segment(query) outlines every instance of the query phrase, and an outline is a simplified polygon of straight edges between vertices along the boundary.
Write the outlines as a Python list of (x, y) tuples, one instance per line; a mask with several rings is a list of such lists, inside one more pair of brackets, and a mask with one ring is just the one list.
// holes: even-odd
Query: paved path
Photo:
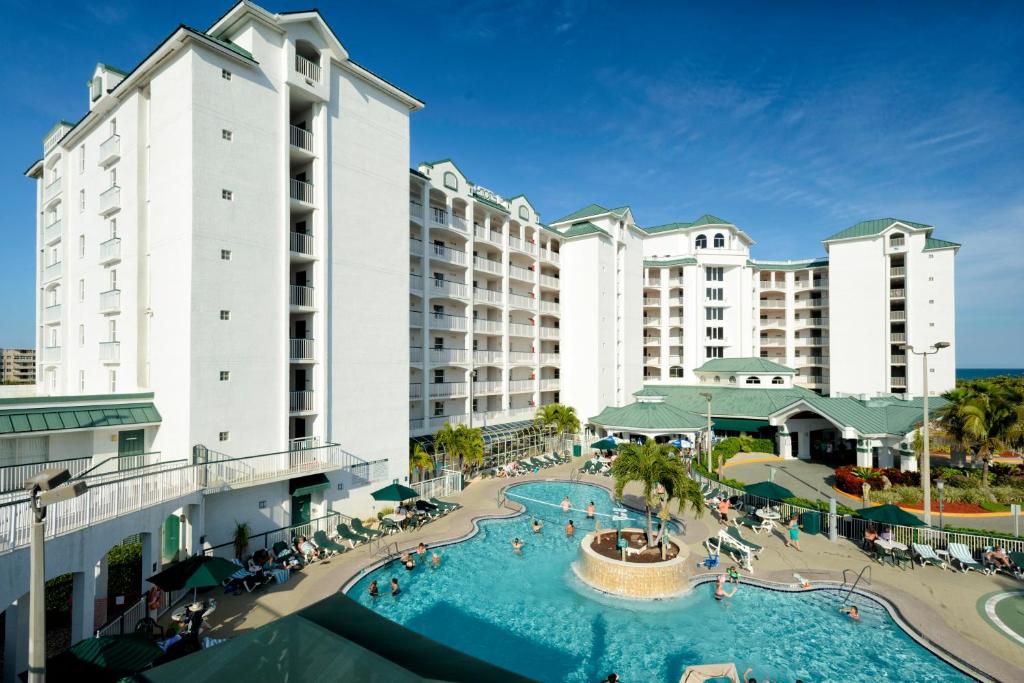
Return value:
[[(1022, 583), (1005, 576), (989, 577), (974, 572), (963, 574), (927, 567), (908, 570), (874, 564), (855, 544), (842, 540), (834, 544), (822, 535), (802, 535), (803, 553), (785, 547), (781, 532), (751, 537), (765, 547), (755, 565), (756, 578), (792, 583), (794, 571), (812, 580), (842, 580), (842, 569), (860, 570), (864, 566), (872, 566), (871, 584), (867, 588), (893, 601), (905, 618), (930, 639), (1001, 681), (1024, 680), (1024, 648), (1000, 635), (981, 617), (976, 606), (979, 598), (994, 591), (1021, 589)], [(287, 583), (260, 592), (236, 597), (216, 595), (221, 603), (212, 618), (213, 637), (228, 637), (255, 628), (330, 596), (374, 561), (376, 551), (365, 546), (298, 571)], [(464, 507), (414, 532), (405, 532), (392, 537), (402, 550), (414, 548), (421, 540), (429, 545), (472, 534), (476, 518), (514, 515), (519, 506), (510, 501), (504, 508), (497, 505), (501, 489), (510, 483), (554, 478), (567, 480), (573, 465), (564, 465), (519, 478), (475, 481), (456, 498)], [(703, 540), (717, 532), (718, 522), (708, 513), (698, 518), (688, 510), (683, 516), (687, 528), (683, 541), (694, 555), (704, 556)], [(582, 481), (610, 487), (610, 478), (587, 476)], [(640, 502), (627, 486), (626, 503)], [(788, 488), (791, 482), (777, 479)]]

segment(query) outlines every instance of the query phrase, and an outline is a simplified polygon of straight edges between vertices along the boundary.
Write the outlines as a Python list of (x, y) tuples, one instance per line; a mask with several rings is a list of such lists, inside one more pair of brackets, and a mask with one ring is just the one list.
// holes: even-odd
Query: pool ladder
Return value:
[(375, 559), (385, 563), (389, 561), (400, 554), (397, 542), (392, 541), (381, 547), (379, 547), (375, 554)]
[[(847, 591), (846, 595), (843, 601), (844, 606), (849, 600), (853, 592), (864, 576), (865, 572), (867, 573), (867, 584), (871, 585), (871, 566), (866, 564), (859, 572), (856, 579)], [(853, 570), (849, 568), (843, 570), (843, 586), (846, 586), (848, 582), (848, 573)]]

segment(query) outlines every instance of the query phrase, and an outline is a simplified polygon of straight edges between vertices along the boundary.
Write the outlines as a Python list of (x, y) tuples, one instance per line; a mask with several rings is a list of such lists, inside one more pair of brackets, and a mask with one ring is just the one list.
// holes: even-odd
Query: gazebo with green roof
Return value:
[(589, 419), (589, 423), (609, 433), (621, 433), (625, 439), (631, 435), (652, 438), (663, 436), (668, 437), (684, 437), (696, 443), (699, 436), (706, 428), (706, 417), (697, 414), (666, 402), (664, 395), (654, 395), (639, 396), (636, 402), (620, 407), (607, 407), (599, 414)]

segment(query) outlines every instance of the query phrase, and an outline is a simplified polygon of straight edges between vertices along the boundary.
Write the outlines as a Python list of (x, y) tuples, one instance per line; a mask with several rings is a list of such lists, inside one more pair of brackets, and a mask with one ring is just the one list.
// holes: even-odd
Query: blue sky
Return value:
[[(507, 196), (525, 192), (547, 221), (589, 203), (632, 206), (639, 224), (651, 225), (713, 213), (742, 226), (757, 242), (753, 252), (758, 259), (820, 256), (822, 237), (865, 218), (895, 216), (936, 225), (935, 236), (964, 243), (957, 262), (959, 366), (1024, 366), (1024, 11), (1022, 3), (724, 3), (604, 3), (563, 0), (392, 2), (319, 2), (320, 9), (354, 59), (425, 100), (428, 108), (413, 117), (411, 162), (453, 157), (472, 180)], [(41, 154), (41, 137), (60, 117), (77, 121), (87, 106), (85, 82), (97, 60), (130, 69), (180, 22), (204, 29), (228, 7), (228, 2), (116, 3), (103, 1), (50, 3), (0, 0), (6, 20), (0, 27), (3, 141), (0, 147), (0, 293), (3, 303), (0, 346), (33, 344), (33, 189), (21, 173)], [(305, 9), (305, 0), (267, 0), (267, 10)]]

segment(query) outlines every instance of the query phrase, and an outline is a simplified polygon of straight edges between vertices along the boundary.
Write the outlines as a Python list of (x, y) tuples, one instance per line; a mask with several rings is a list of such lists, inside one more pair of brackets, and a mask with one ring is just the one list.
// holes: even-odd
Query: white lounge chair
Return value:
[(939, 556), (935, 552), (931, 545), (926, 544), (912, 543), (911, 545), (918, 560), (921, 565), (930, 564), (940, 566), (944, 571), (946, 568), (946, 562)]
[(708, 538), (704, 543), (710, 553), (720, 555), (723, 549), (731, 557), (745, 570), (753, 574), (753, 561), (761, 547), (742, 539), (737, 538), (723, 530), (718, 532), (717, 536)]
[(983, 569), (981, 564), (974, 559), (970, 550), (965, 544), (959, 543), (948, 543), (948, 551), (952, 561), (959, 564), (961, 571), (965, 573), (971, 570), (976, 570), (986, 574), (989, 572)]

